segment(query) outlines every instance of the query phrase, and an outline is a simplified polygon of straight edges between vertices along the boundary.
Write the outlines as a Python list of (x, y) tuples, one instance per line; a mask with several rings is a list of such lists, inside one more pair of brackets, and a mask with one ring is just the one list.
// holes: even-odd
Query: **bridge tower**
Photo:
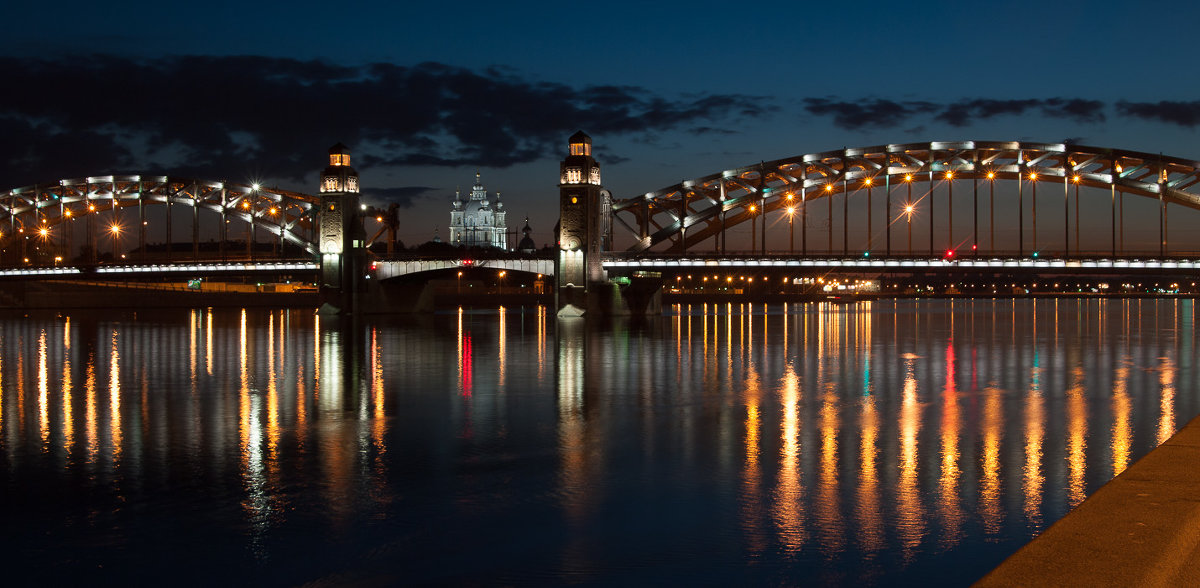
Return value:
[(350, 150), (339, 142), (329, 149), (329, 164), (322, 173), (320, 187), (321, 207), (318, 217), (319, 244), (321, 271), (321, 291), (323, 304), (319, 312), (323, 314), (353, 313), (358, 306), (364, 289), (363, 282), (365, 259), (365, 231), (360, 213), (359, 176), (350, 163)]
[(560, 163), (560, 228), (558, 237), (559, 249), (556, 264), (557, 287), (556, 292), (557, 306), (560, 316), (577, 315), (598, 307), (596, 297), (607, 281), (600, 254), (609, 244), (611, 232), (611, 195), (601, 187), (600, 166), (592, 155), (592, 139), (580, 130), (568, 139), (568, 156)]

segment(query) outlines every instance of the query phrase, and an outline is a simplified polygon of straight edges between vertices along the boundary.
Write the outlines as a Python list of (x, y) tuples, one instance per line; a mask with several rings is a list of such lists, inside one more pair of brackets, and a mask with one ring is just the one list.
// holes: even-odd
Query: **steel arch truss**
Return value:
[[(5, 195), (0, 195), (0, 227), (6, 240), (23, 231), (48, 228), (92, 214), (130, 208), (141, 208), (151, 204), (192, 208), (194, 220), (200, 210), (205, 209), (218, 213), (223, 220), (236, 219), (265, 229), (315, 255), (318, 251), (315, 243), (304, 235), (300, 228), (309, 229), (315, 221), (319, 199), (311, 195), (251, 185), (173, 177), (128, 175), (124, 176), (97, 176), (75, 179), (64, 179), (55, 184), (40, 184), (11, 190)], [(193, 233), (193, 241), (199, 237)]]
[(891, 188), (909, 180), (1017, 180), (1105, 188), (1115, 192), (1134, 194), (1200, 210), (1200, 161), (1133, 151), (1065, 144), (966, 141), (894, 144), (802, 155), (721, 172), (613, 203), (614, 225), (635, 241), (626, 251), (636, 253), (654, 250), (677, 254), (721, 233), (726, 229), (772, 211), (804, 207), (815, 200), (870, 187)]

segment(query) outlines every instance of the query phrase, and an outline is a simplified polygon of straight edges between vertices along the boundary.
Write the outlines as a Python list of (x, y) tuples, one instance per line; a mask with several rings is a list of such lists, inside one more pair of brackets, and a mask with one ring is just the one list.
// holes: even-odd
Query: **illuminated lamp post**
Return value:
[(793, 224), (795, 208), (790, 206), (787, 209), (789, 228), (789, 255), (794, 255), (794, 226)]
[(832, 255), (833, 251), (833, 226), (832, 222), (833, 214), (833, 206), (832, 193), (834, 188), (831, 183), (827, 183), (825, 186), (826, 197), (828, 202), (828, 217), (826, 222), (828, 227), (827, 238), (827, 254)]
[(990, 171), (986, 174), (989, 181), (989, 248), (994, 256), (995, 254), (995, 241), (994, 218), (994, 188), (996, 175), (994, 171)]
[(905, 211), (908, 231), (908, 253), (911, 258), (912, 255), (912, 232), (911, 219), (914, 212), (914, 208), (910, 200), (905, 207)]
[(1038, 176), (1036, 172), (1031, 172), (1029, 175), (1029, 179), (1031, 183), (1032, 197), (1032, 251), (1038, 251), (1037, 242), (1037, 217), (1036, 213), (1037, 209), (1037, 180)]
[(947, 250), (953, 250), (954, 246), (953, 233), (953, 179), (954, 175), (952, 171), (949, 171), (944, 175), (948, 185), (948, 241)]
[(119, 225), (114, 224), (110, 227), (110, 231), (112, 236), (113, 248), (112, 252), (113, 260), (114, 265), (118, 258), (117, 254), (118, 242), (119, 234), (121, 229)]
[(912, 174), (905, 174), (904, 179), (907, 186), (907, 194), (905, 210), (907, 216), (908, 232), (908, 254), (910, 258), (912, 255), (912, 238), (911, 217), (913, 212), (912, 195), (912, 182), (913, 178)]
[(752, 231), (752, 240), (751, 244), (752, 248), (752, 253), (756, 252), (756, 246), (758, 241), (757, 236), (757, 224), (754, 217), (757, 207), (753, 204), (751, 204), (748, 209), (750, 215), (750, 219)]
[(867, 224), (868, 230), (867, 251), (871, 251), (873, 248), (873, 236), (872, 213), (872, 194), (873, 178), (866, 178), (865, 183), (867, 187), (867, 196), (868, 200), (867, 213)]

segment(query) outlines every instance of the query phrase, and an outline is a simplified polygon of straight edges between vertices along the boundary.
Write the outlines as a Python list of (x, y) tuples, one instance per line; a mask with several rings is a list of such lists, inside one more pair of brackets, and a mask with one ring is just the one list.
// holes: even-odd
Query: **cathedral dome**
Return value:
[(450, 234), (450, 243), (463, 246), (480, 246), (507, 249), (508, 236), (504, 210), (498, 193), (490, 196), (482, 183), (478, 172), (469, 197), (464, 199), (460, 193), (456, 193), (455, 199), (452, 204)]

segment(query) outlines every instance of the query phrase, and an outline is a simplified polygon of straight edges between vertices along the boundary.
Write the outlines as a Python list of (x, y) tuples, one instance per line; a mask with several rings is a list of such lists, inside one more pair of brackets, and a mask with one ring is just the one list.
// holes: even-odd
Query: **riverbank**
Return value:
[(1200, 466), (1200, 417), (1196, 417), (1164, 443), (1128, 468), (974, 585), (979, 588), (1023, 586), (1200, 586)]

